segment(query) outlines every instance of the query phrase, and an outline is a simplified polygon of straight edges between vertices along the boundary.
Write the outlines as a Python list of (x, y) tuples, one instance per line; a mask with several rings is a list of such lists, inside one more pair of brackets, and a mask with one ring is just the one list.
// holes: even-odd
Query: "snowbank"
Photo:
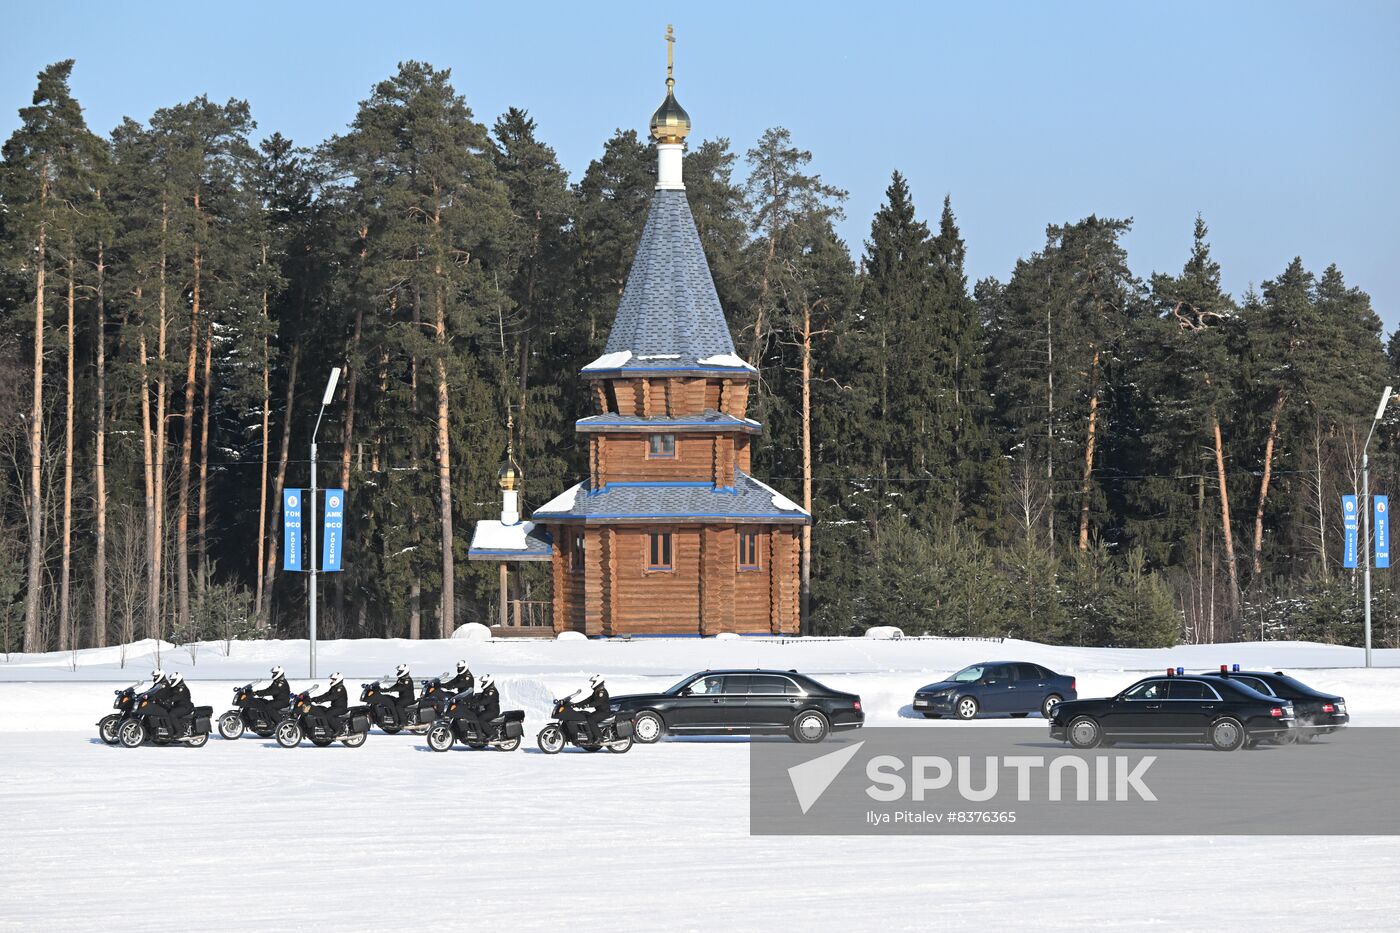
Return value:
[(894, 639), (903, 638), (904, 634), (902, 630), (893, 626), (872, 626), (865, 631), (864, 637), (870, 639)]
[(458, 627), (452, 634), (452, 639), (471, 641), (488, 641), (491, 637), (491, 631), (489, 627), (477, 622), (469, 622)]

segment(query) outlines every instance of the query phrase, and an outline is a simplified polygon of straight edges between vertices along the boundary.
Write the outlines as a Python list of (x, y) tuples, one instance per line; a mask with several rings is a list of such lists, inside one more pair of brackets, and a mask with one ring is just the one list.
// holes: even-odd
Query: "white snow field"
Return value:
[[(869, 727), (897, 724), (957, 729), (959, 724), (913, 719), (907, 707), (914, 689), (970, 662), (1027, 659), (1076, 676), (1081, 696), (1103, 695), (1171, 664), (1198, 670), (1224, 663), (1299, 671), (1305, 681), (1346, 696), (1355, 726), (1400, 725), (1400, 651), (1377, 651), (1375, 670), (1362, 669), (1360, 650), (1300, 643), (1262, 643), (1136, 651), (968, 641), (843, 639), (795, 641), (639, 639), (622, 641), (338, 641), (319, 645), (319, 673), (343, 670), (355, 700), (360, 682), (407, 660), (416, 676), (431, 676), (465, 655), (476, 673), (498, 674), (505, 706), (527, 709), (526, 742), (520, 752), (430, 752), (421, 736), (373, 734), (362, 748), (282, 749), (269, 739), (212, 740), (203, 748), (109, 748), (96, 739), (95, 721), (109, 710), (114, 686), (144, 678), (157, 661), (155, 643), (66, 654), (0, 656), (0, 930), (411, 930), (424, 925), (454, 929), (704, 930), (1025, 929), (1092, 931), (1155, 928), (1290, 931), (1394, 930), (1400, 909), (1400, 846), (1393, 837), (751, 837), (748, 833), (748, 743), (743, 740), (677, 739), (616, 754), (538, 754), (532, 740), (555, 697), (601, 671), (614, 695), (667, 685), (694, 670), (715, 666), (797, 668), (862, 696)], [(187, 674), (197, 703), (227, 709), (232, 688), (283, 663), (296, 686), (306, 682), (306, 642), (268, 641), (183, 647), (160, 646), (159, 665)], [(1034, 719), (1000, 721), (1008, 728), (1045, 729)]]

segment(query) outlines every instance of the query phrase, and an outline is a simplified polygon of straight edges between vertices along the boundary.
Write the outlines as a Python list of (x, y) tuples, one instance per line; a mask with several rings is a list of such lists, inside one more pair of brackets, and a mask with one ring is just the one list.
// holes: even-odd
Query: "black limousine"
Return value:
[(831, 732), (862, 727), (864, 718), (859, 696), (831, 689), (796, 671), (746, 670), (713, 670), (692, 674), (663, 692), (613, 697), (611, 708), (635, 714), (634, 733), (637, 742), (654, 743), (668, 733), (679, 735), (786, 734), (800, 742), (820, 742)]

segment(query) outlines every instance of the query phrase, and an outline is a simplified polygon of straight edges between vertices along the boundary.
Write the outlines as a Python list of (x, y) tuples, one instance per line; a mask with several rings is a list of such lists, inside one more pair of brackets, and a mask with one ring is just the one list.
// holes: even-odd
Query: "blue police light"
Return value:
[(1180, 676), (1184, 674), (1184, 668), (1180, 666), (1175, 669), (1176, 676)]
[(1240, 672), (1240, 664), (1236, 663), (1232, 665), (1232, 672)]

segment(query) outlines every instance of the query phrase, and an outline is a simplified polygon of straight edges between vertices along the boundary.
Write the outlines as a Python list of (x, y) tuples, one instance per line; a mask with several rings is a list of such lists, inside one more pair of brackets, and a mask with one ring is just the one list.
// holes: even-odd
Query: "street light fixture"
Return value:
[(1363, 523), (1363, 541), (1365, 550), (1363, 559), (1365, 664), (1368, 669), (1372, 666), (1371, 564), (1373, 553), (1371, 538), (1370, 518), (1372, 506), (1369, 491), (1369, 445), (1375, 429), (1382, 419), (1393, 391), (1393, 386), (1386, 386), (1376, 411), (1363, 449), (1362, 464), (1362, 499), (1361, 504)]
[(336, 367), (331, 370), (310, 442), (310, 484), (309, 589), (309, 675), (313, 680), (316, 676), (317, 616), (317, 568), (318, 564), (317, 539), (317, 437), (326, 406), (331, 402), (341, 373), (341, 368)]

